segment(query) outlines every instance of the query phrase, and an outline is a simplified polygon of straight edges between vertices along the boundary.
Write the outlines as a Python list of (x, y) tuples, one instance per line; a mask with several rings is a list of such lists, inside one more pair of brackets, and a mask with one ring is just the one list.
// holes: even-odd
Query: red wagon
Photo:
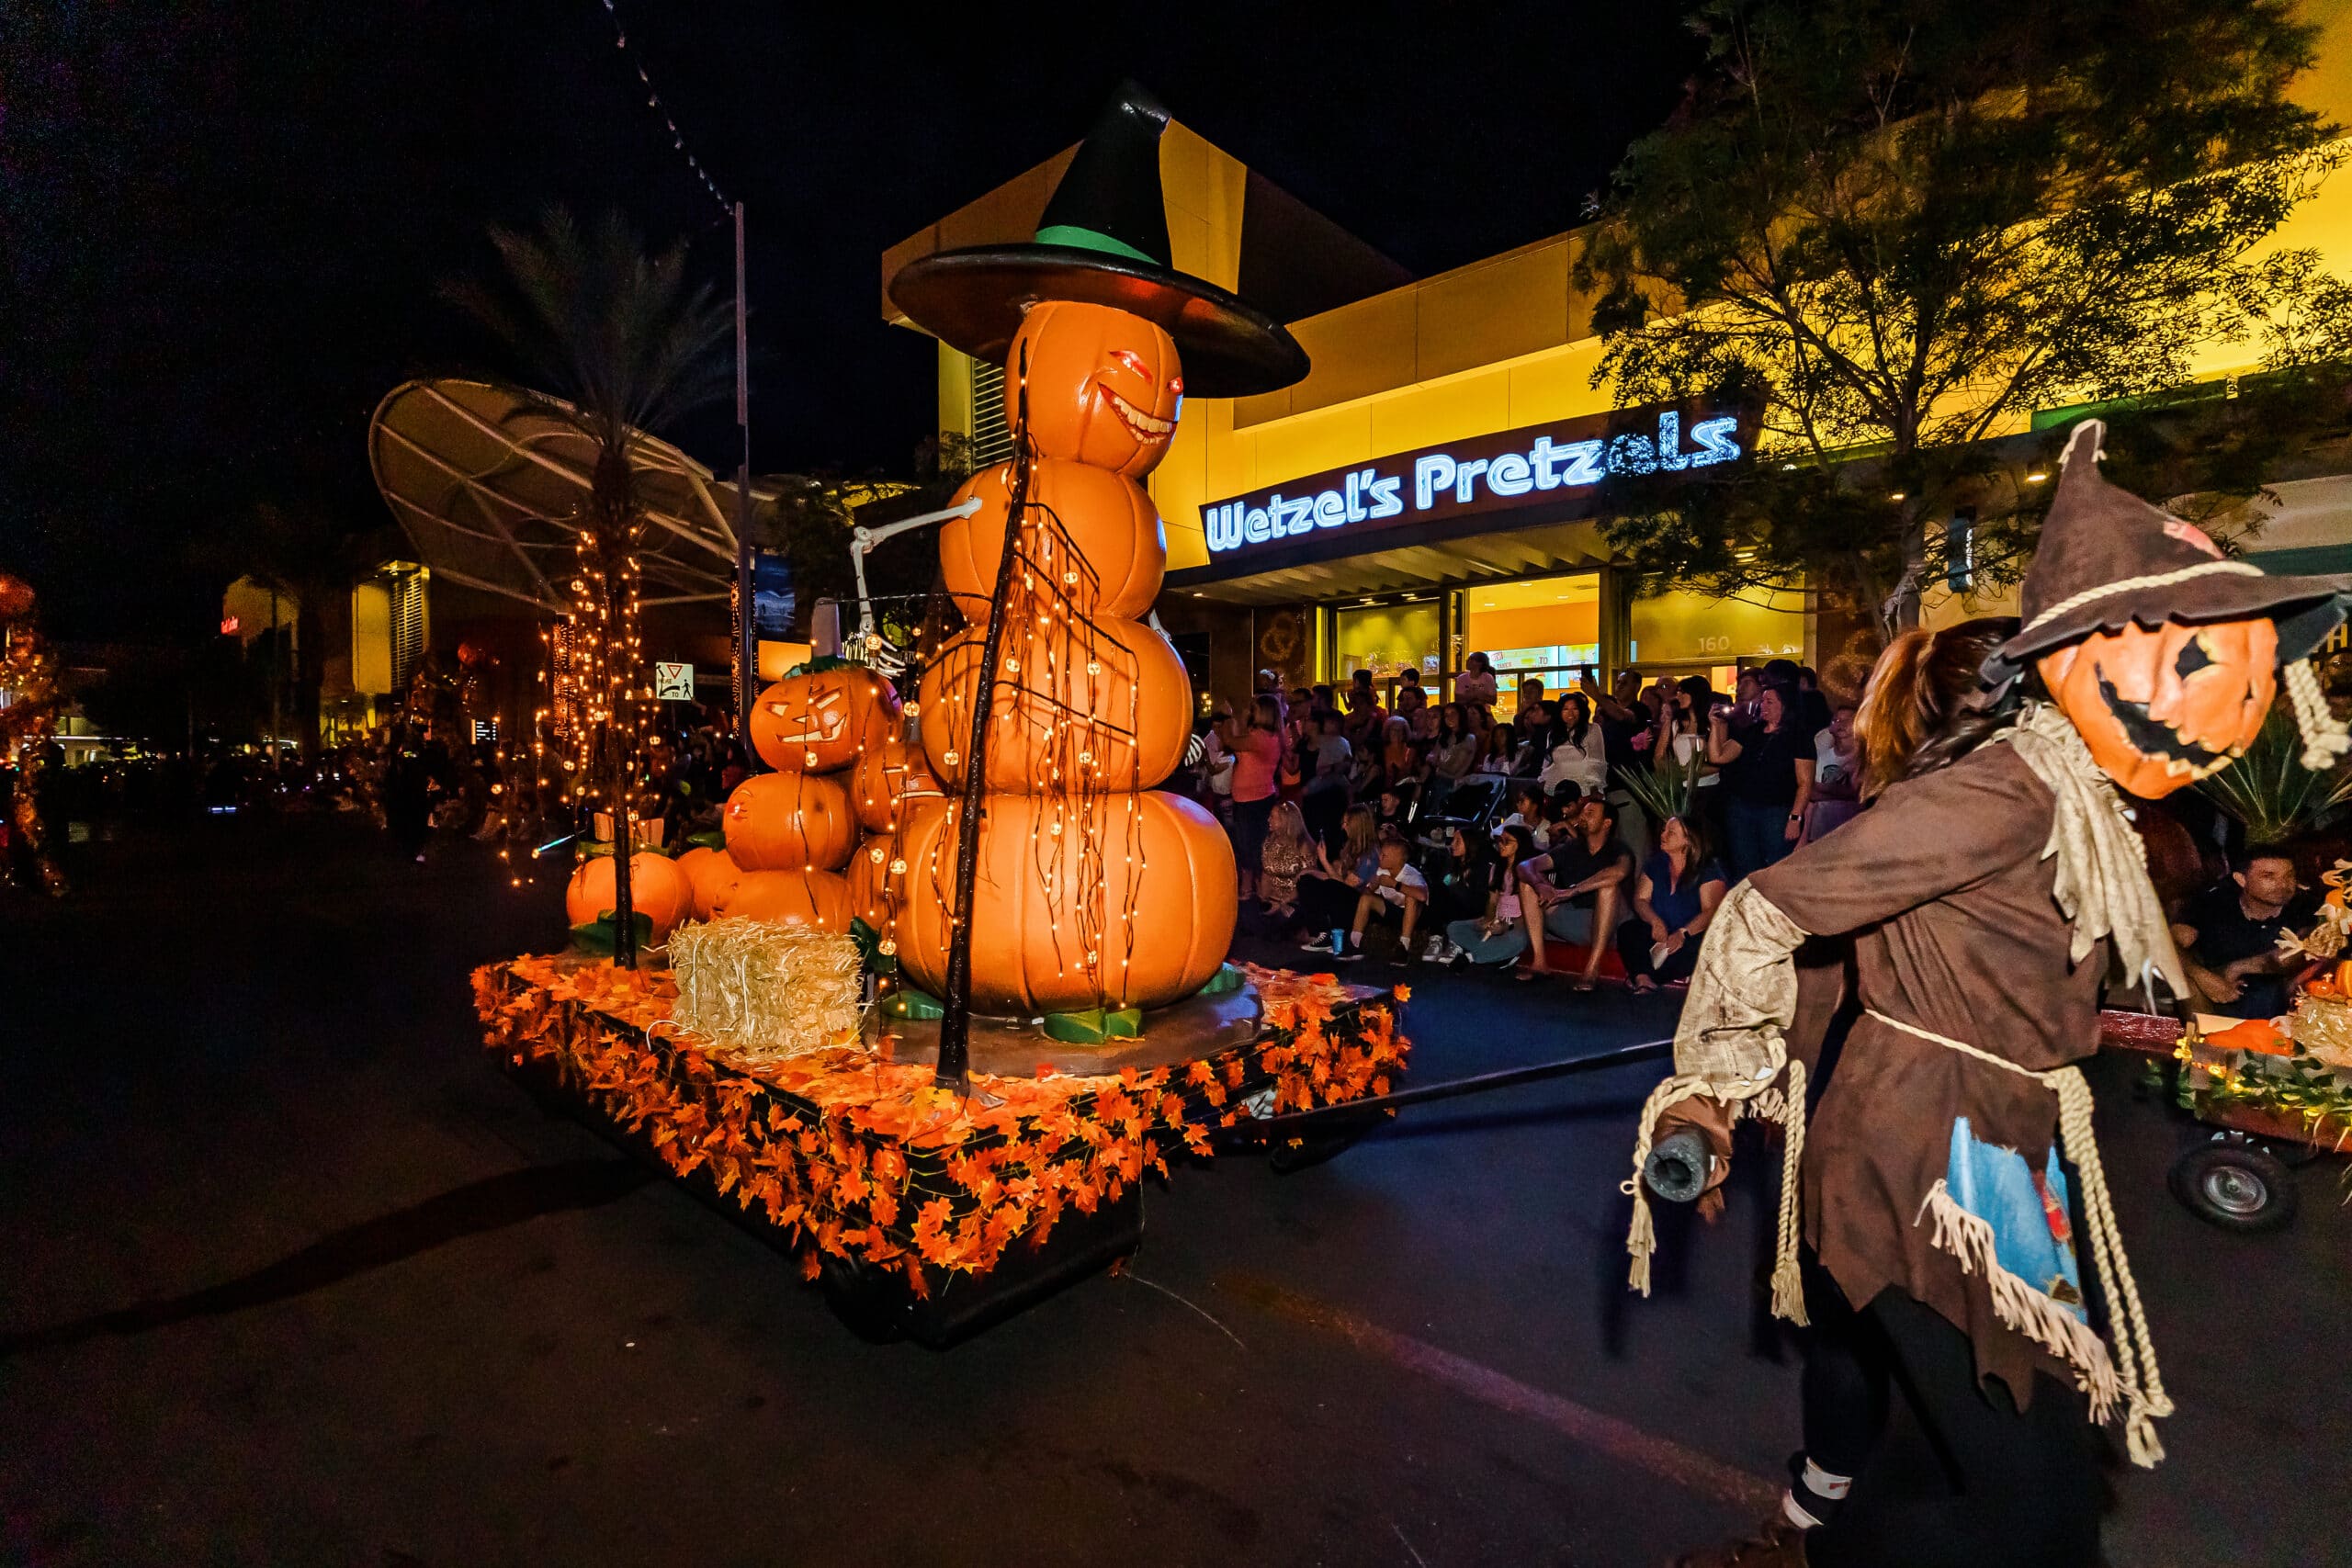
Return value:
[(2108, 1009), (2101, 1013), (2102, 1046), (2141, 1055), (2167, 1068), (2176, 1100), (2212, 1134), (2188, 1147), (2172, 1165), (2167, 1181), (2176, 1197), (2197, 1216), (2222, 1228), (2249, 1233), (2277, 1229), (2290, 1223), (2299, 1206), (2295, 1170), (2326, 1156), (2352, 1153), (2352, 1122), (2342, 1112), (2352, 1076), (2291, 1049), (2235, 1049), (2202, 1034), (2184, 1042), (2187, 1032), (2179, 1019)]

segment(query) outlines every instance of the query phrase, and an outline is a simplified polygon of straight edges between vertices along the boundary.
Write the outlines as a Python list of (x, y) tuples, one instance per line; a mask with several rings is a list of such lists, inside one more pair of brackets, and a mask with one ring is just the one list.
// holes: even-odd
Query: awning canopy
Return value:
[[(594, 445), (579, 430), (513, 392), (473, 380), (439, 379), (405, 382), (382, 400), (371, 421), (368, 436), (371, 468), (384, 498), (424, 560), (436, 575), (560, 615), (568, 611), (581, 513), (590, 491)], [(630, 448), (650, 524), (638, 556), (645, 606), (727, 600), (735, 568), (734, 487), (668, 444), (639, 432)], [(773, 503), (774, 492), (754, 482), (752, 504)]]
[(1170, 592), (1237, 604), (1272, 605), (1594, 568), (1607, 564), (1611, 555), (1596, 522), (1567, 521), (1390, 547), (1358, 555), (1284, 564), (1272, 555), (1249, 562), (1250, 570), (1236, 571), (1240, 563), (1222, 563), (1170, 573), (1166, 583)]

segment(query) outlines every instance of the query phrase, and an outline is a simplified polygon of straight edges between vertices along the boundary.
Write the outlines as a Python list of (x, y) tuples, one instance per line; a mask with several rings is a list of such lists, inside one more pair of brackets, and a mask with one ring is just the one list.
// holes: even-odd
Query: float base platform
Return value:
[[(1251, 969), (1245, 992), (1203, 1001), (1184, 1025), (1090, 1049), (976, 1023), (971, 1098), (937, 1090), (902, 1021), (887, 1049), (847, 1044), (779, 1060), (732, 1051), (671, 1024), (672, 983), (665, 970), (625, 971), (569, 956), (522, 959), (477, 970), (473, 984), (489, 1048), (544, 1102), (589, 1122), (794, 1258), (852, 1330), (875, 1340), (904, 1337), (938, 1348), (953, 1344), (1134, 1251), (1143, 1234), (1142, 1175), (1211, 1155), (1214, 1137), (1267, 1115), (1386, 1094), (1400, 1082), (1409, 1047), (1396, 1027), (1396, 996), (1318, 976)], [(1363, 1129), (1359, 1126), (1284, 1140), (1269, 1153), (1283, 1166), (1325, 1157)]]

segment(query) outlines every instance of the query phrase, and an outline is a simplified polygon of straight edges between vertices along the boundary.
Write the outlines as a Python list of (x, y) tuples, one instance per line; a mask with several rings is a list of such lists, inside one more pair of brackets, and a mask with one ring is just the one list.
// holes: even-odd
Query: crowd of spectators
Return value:
[(1626, 670), (1605, 690), (1588, 665), (1568, 690), (1554, 694), (1536, 674), (1521, 678), (1508, 710), (1488, 657), (1471, 653), (1448, 701), (1437, 701), (1410, 668), (1384, 684), (1361, 669), (1344, 684), (1283, 688), (1265, 671), (1246, 710), (1218, 704), (1204, 724), (1195, 760), (1198, 795), (1229, 827), (1240, 872), (1240, 898), (1253, 924), (1344, 963), (1361, 959), (1369, 944), (1393, 952), (1394, 961), (1525, 966), (1522, 976), (1555, 972), (1565, 945), (1577, 987), (1590, 988), (1611, 952), (1639, 990), (1687, 978), (1706, 924), (1729, 883), (1838, 826), (1860, 807), (1852, 706), (1826, 699), (1811, 672), (1783, 660), (1740, 673), (1734, 692), (1720, 694), (1703, 675), (1646, 679)]

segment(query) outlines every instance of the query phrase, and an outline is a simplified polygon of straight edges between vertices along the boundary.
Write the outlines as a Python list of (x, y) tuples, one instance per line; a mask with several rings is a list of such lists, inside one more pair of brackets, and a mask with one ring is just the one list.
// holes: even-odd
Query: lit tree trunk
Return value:
[(618, 968), (634, 969), (637, 954), (630, 860), (633, 852), (631, 753), (634, 669), (629, 615), (631, 587), (627, 568), (630, 554), (631, 479), (626, 452), (608, 445), (600, 452), (593, 483), (604, 603), (602, 667), (605, 674), (606, 800), (613, 825), (615, 865), (614, 908), (614, 961)]

